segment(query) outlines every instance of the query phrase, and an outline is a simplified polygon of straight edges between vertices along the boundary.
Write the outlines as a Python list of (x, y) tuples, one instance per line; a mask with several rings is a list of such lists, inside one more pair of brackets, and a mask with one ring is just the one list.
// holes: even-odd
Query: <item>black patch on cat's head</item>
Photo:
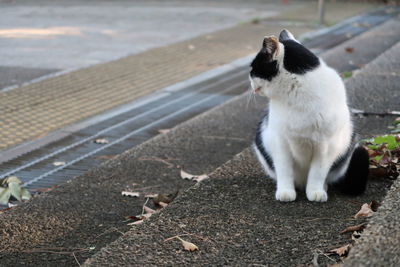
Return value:
[(274, 53), (278, 50), (278, 42), (275, 37), (268, 37), (263, 40), (263, 46), (252, 62), (251, 67), (250, 76), (259, 78), (270, 81), (276, 76), (278, 75), (278, 69), (279, 71), (278, 62), (273, 57)]
[(290, 35), (291, 35), (291, 33), (285, 29), (283, 30), (282, 30), (279, 36), (279, 41), (281, 42), (283, 41), (292, 39)]
[(279, 40), (284, 46), (285, 51), (283, 63), (284, 68), (288, 71), (295, 74), (303, 74), (316, 68), (320, 65), (319, 58), (316, 56), (309, 50), (301, 44), (294, 40), (283, 38)]

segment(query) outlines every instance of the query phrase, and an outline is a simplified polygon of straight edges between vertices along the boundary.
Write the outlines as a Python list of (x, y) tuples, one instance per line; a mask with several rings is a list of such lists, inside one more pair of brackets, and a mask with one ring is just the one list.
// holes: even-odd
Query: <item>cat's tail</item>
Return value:
[(339, 189), (342, 193), (350, 195), (359, 195), (363, 193), (366, 188), (369, 170), (369, 156), (367, 150), (361, 146), (357, 146), (353, 152), (346, 172), (344, 176), (339, 180), (335, 183), (335, 187)]

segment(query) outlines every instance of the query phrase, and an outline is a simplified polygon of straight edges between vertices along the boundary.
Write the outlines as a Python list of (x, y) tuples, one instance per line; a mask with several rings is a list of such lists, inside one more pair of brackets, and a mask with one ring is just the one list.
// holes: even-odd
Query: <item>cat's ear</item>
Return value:
[(295, 38), (291, 32), (285, 29), (283, 30), (282, 30), (279, 36), (279, 40), (280, 42), (288, 40), (292, 40), (298, 42), (299, 44), (299, 41), (295, 39)]
[(277, 56), (279, 51), (279, 43), (278, 39), (274, 36), (265, 36), (263, 42), (263, 49), (265, 49), (267, 53), (273, 57), (273, 58)]

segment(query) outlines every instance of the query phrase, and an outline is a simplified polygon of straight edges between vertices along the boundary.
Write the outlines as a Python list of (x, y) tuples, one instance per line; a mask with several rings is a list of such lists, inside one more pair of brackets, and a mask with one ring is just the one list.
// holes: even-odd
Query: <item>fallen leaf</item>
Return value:
[(182, 179), (186, 179), (191, 180), (195, 177), (195, 175), (190, 174), (182, 170), (181, 170), (180, 174)]
[(200, 182), (204, 180), (209, 178), (208, 175), (202, 174), (204, 175), (200, 175), (193, 179), (194, 180), (197, 182)]
[(331, 250), (328, 252), (336, 254), (340, 256), (346, 256), (349, 251), (352, 245), (350, 244), (346, 244), (348, 245), (345, 245), (341, 247)]
[(363, 224), (359, 224), (354, 226), (350, 226), (346, 228), (342, 231), (341, 230), (340, 234), (349, 233), (347, 232), (361, 231), (366, 227), (366, 223), (361, 223)]
[(149, 198), (153, 199), (153, 198), (157, 197), (158, 194), (147, 194), (146, 193), (145, 198)]
[(31, 197), (31, 195), (27, 189), (21, 187), (22, 182), (15, 176), (9, 176), (9, 177), (2, 179), (0, 179), (0, 184), (4, 186), (0, 186), (0, 204), (7, 205), (11, 197), (13, 197), (19, 201), (25, 200), (29, 200)]
[(99, 144), (107, 144), (110, 142), (108, 140), (104, 138), (102, 138), (94, 140), (94, 143)]
[(146, 214), (153, 214), (157, 212), (155, 210), (150, 208), (146, 206), (143, 207), (143, 208)]
[(166, 195), (164, 194), (159, 194), (155, 197), (153, 198), (153, 202), (157, 205), (159, 205), (160, 202), (163, 202), (168, 204), (173, 201), (178, 194), (179, 192), (179, 190), (171, 194)]
[(21, 199), (24, 200), (28, 200), (32, 198), (30, 197), (32, 197), (30, 193), (27, 189), (23, 188), (21, 190)]
[(182, 179), (193, 180), (197, 182), (201, 182), (201, 181), (206, 179), (209, 178), (208, 175), (204, 174), (200, 175), (196, 175), (190, 174), (182, 170), (181, 169), (180, 175)]
[(140, 193), (138, 192), (131, 192), (127, 191), (123, 191), (120, 193), (124, 196), (133, 197), (139, 197), (140, 195)]
[(56, 161), (52, 163), (54, 164), (52, 165), (57, 166), (63, 166), (67, 163), (63, 161)]
[(368, 217), (372, 216), (374, 212), (373, 211), (371, 208), (370, 204), (366, 203), (364, 203), (361, 207), (361, 208), (354, 216), (354, 218), (364, 217)]
[(345, 50), (347, 53), (353, 53), (354, 52), (354, 48), (352, 47), (346, 47)]
[(369, 205), (372, 211), (375, 212), (376, 212), (378, 208), (380, 205), (380, 203), (374, 200), (373, 199)]
[(129, 225), (136, 225), (140, 224), (144, 222), (144, 220), (140, 220), (126, 224)]
[(168, 133), (170, 130), (171, 129), (159, 129), (158, 132), (162, 134)]
[(140, 220), (144, 220), (149, 218), (154, 213), (145, 213), (147, 214), (143, 214), (135, 216), (136, 219)]
[(200, 249), (194, 244), (190, 242), (186, 241), (179, 237), (176, 238), (179, 239), (182, 243), (183, 246), (185, 250), (189, 251), (193, 251), (198, 250)]

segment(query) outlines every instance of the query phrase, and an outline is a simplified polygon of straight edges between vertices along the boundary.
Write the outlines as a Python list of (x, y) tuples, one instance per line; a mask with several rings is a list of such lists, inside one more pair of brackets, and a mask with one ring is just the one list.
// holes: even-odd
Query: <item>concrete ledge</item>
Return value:
[(384, 199), (382, 206), (378, 210), (370, 220), (360, 239), (356, 243), (355, 247), (350, 252), (350, 256), (344, 261), (344, 266), (386, 266), (399, 266), (400, 262), (400, 179), (397, 179), (394, 183)]

